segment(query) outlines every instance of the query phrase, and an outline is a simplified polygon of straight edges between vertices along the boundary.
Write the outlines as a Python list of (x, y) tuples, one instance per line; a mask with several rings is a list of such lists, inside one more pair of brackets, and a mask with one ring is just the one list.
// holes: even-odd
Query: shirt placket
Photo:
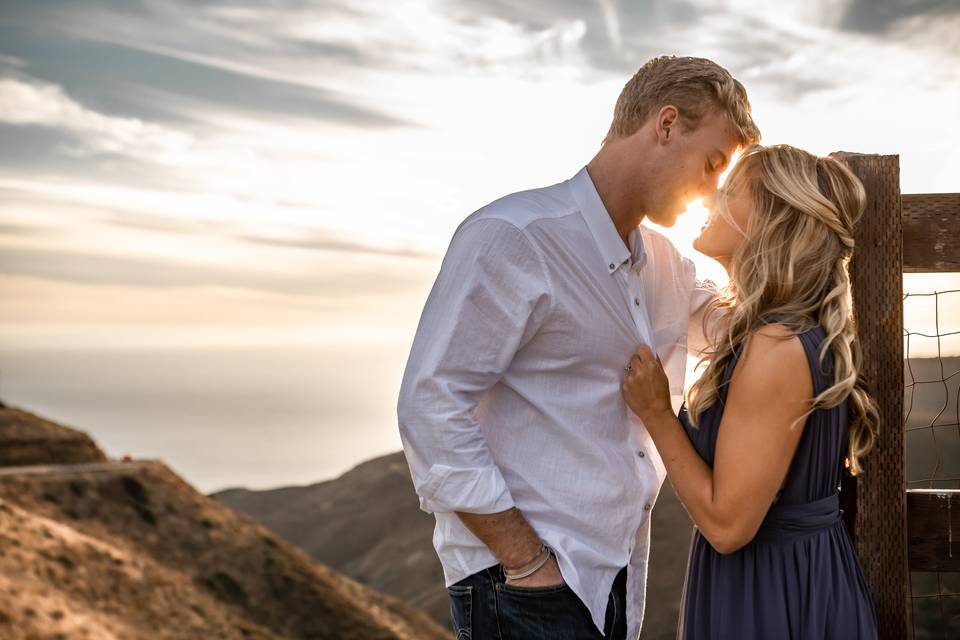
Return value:
[[(636, 330), (639, 341), (648, 345), (655, 354), (656, 348), (653, 337), (640, 275), (645, 259), (645, 255), (636, 264), (629, 259), (618, 271), (617, 275), (629, 301), (629, 308)], [(656, 479), (656, 472), (642, 443), (637, 443), (636, 460), (640, 473), (648, 476), (647, 486), (653, 486), (653, 482), (650, 478)], [(638, 514), (638, 527), (643, 518), (649, 516), (653, 506), (653, 496), (648, 494), (643, 506), (644, 514)], [(628, 559), (636, 551), (635, 538), (631, 538), (628, 543)]]
[(627, 297), (630, 311), (636, 330), (639, 341), (646, 344), (656, 353), (656, 349), (648, 316), (645, 297), (641, 285), (639, 272), (642, 266), (628, 261), (618, 272), (618, 277)]

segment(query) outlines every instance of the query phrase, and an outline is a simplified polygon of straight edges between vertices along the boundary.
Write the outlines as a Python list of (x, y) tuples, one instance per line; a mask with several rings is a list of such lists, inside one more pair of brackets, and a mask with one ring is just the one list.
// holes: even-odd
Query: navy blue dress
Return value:
[[(718, 553), (695, 527), (692, 539), (680, 615), (678, 637), (687, 640), (721, 639), (738, 640), (823, 640), (828, 639), (859, 640), (876, 638), (876, 619), (873, 603), (852, 543), (841, 517), (837, 494), (848, 438), (848, 410), (846, 402), (828, 410), (817, 410), (809, 416), (782, 491), (766, 515), (754, 540), (728, 556)], [(698, 429), (690, 425), (685, 404), (680, 410), (679, 419), (700, 456), (712, 467), (719, 426), (729, 382), (739, 354), (739, 348), (724, 372), (719, 401), (703, 413)], [(832, 384), (832, 357), (828, 354), (821, 372), (817, 351), (826, 334), (820, 326), (799, 335), (810, 366), (815, 396)]]

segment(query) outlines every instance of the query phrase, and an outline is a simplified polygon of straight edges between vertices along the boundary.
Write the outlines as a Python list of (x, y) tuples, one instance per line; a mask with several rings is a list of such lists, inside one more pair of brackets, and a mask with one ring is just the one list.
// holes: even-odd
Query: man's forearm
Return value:
[(455, 512), (470, 531), (480, 539), (503, 565), (510, 567), (526, 562), (535, 555), (540, 544), (540, 537), (516, 507), (508, 510), (491, 514), (480, 514), (461, 512)]

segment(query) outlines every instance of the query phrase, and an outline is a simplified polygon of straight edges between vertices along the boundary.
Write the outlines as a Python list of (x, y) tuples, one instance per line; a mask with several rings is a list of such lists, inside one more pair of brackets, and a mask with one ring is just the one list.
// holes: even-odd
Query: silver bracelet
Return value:
[(508, 566), (501, 563), (505, 571), (513, 571), (521, 569), (540, 558), (545, 549), (545, 544), (541, 541), (536, 551), (533, 556), (520, 563), (513, 566)]
[(516, 580), (528, 577), (542, 568), (548, 561), (551, 555), (553, 555), (553, 550), (548, 546), (544, 545), (546, 552), (540, 560), (532, 567), (526, 571), (516, 574), (511, 574), (504, 570), (504, 572), (506, 579)]

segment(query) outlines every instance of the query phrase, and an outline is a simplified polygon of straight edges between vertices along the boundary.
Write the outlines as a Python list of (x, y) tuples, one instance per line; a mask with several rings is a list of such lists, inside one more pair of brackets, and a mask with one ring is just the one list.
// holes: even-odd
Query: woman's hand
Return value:
[(649, 428), (658, 419), (664, 417), (673, 418), (674, 414), (671, 403), (668, 379), (658, 358), (647, 345), (641, 344), (631, 356), (622, 388), (623, 397), (630, 408)]

